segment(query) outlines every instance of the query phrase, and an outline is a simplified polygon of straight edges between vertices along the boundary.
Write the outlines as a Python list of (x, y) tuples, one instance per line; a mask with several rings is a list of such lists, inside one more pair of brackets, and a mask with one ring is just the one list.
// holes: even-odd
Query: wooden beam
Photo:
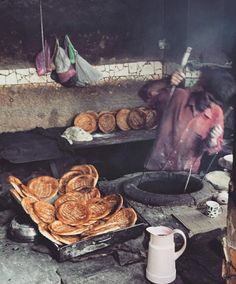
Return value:
[[(225, 242), (224, 246), (225, 256), (225, 266), (223, 263), (223, 274), (226, 273), (227, 284), (236, 284), (236, 165), (235, 161), (236, 153), (236, 139), (234, 139), (233, 155), (234, 159), (233, 163), (233, 167), (231, 175), (231, 181), (229, 185), (229, 196), (227, 216), (227, 233)], [(236, 127), (234, 130), (234, 137), (236, 137)]]

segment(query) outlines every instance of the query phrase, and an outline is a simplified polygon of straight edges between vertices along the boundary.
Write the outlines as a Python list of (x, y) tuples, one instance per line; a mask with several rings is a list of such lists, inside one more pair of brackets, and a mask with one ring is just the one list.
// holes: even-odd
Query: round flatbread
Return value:
[(56, 220), (48, 226), (48, 229), (54, 234), (60, 235), (63, 236), (70, 236), (80, 234), (89, 228), (87, 226), (82, 225), (78, 227), (67, 225), (63, 223), (60, 221)]
[(156, 110), (152, 109), (147, 109), (149, 110), (144, 110), (144, 111), (146, 114), (145, 128), (150, 129), (151, 129), (157, 126), (157, 122), (158, 122), (157, 118), (157, 114)]
[(117, 112), (116, 117), (116, 121), (117, 125), (120, 130), (126, 131), (131, 129), (129, 125), (128, 124), (128, 116), (130, 112), (130, 109), (124, 108), (125, 109), (121, 109)]
[(98, 117), (98, 113), (94, 111), (87, 111), (85, 112), (93, 116), (96, 121), (97, 121)]
[(55, 202), (54, 205), (56, 209), (63, 203), (70, 200), (77, 201), (77, 202), (82, 204), (86, 204), (87, 201), (92, 198), (98, 198), (101, 196), (100, 191), (96, 188), (84, 188), (79, 191), (77, 192), (78, 191), (69, 192), (60, 196)]
[(66, 186), (69, 181), (76, 176), (80, 175), (80, 173), (78, 171), (72, 170), (68, 172), (67, 172), (60, 178), (59, 183), (59, 192), (60, 194), (64, 194), (66, 191)]
[(66, 201), (59, 206), (57, 211), (56, 214), (57, 218), (62, 222), (69, 225), (76, 226), (80, 225), (87, 222), (89, 220), (90, 216), (89, 210), (88, 209), (86, 205), (80, 204), (76, 201)]
[(91, 164), (86, 165), (89, 167), (91, 172), (90, 175), (93, 175), (91, 176), (95, 177), (96, 181), (96, 184), (99, 178), (99, 175), (97, 170), (95, 166)]
[(129, 126), (133, 129), (138, 130), (136, 129), (141, 129), (145, 127), (146, 120), (146, 116), (145, 112), (137, 108), (137, 109), (132, 109), (128, 115), (127, 120)]
[(81, 175), (92, 174), (92, 171), (89, 165), (85, 164), (83, 165), (75, 165), (69, 170), (72, 171), (77, 171), (78, 175)]
[(73, 178), (67, 183), (66, 188), (66, 192), (79, 191), (84, 188), (92, 188), (96, 186), (97, 180), (96, 178), (91, 175), (81, 175)]
[(52, 223), (55, 219), (55, 208), (53, 205), (43, 201), (38, 201), (34, 203), (33, 204), (34, 212), (41, 221), (48, 224)]
[(128, 227), (133, 225), (136, 223), (137, 219), (137, 215), (133, 208), (122, 208), (107, 221), (107, 224), (111, 224), (112, 223), (117, 224), (122, 228)]
[(18, 203), (21, 204), (21, 202), (23, 198), (24, 197), (21, 197), (15, 189), (10, 189), (10, 192), (11, 194)]
[(90, 199), (87, 203), (87, 206), (89, 210), (90, 214), (90, 220), (96, 220), (101, 219), (109, 214), (110, 212), (111, 207), (109, 206), (108, 202), (101, 198), (92, 198), (94, 199)]
[(31, 214), (30, 213), (33, 209), (33, 203), (37, 202), (37, 200), (33, 198), (27, 197), (23, 197), (25, 198), (22, 198), (21, 204), (24, 210), (27, 214)]
[(120, 210), (123, 205), (123, 197), (119, 194), (113, 194), (106, 196), (102, 199), (105, 200), (108, 204), (110, 212), (109, 215), (108, 215), (104, 218), (105, 220), (108, 219), (114, 214)]
[(54, 178), (49, 176), (41, 176), (34, 178), (29, 181), (26, 188), (27, 192), (39, 200), (45, 200), (43, 201), (49, 200), (56, 195), (59, 189), (58, 181)]
[(55, 240), (56, 239), (59, 242), (63, 244), (71, 245), (79, 241), (80, 240), (78, 236), (74, 236), (73, 234), (73, 236), (69, 235), (67, 236), (63, 236), (52, 233), (51, 234)]
[(81, 128), (87, 132), (92, 133), (94, 133), (97, 129), (97, 119), (93, 116), (95, 115), (89, 114), (91, 113), (82, 112), (75, 117), (74, 121), (74, 125)]
[(48, 229), (48, 225), (43, 223), (39, 223), (38, 225), (39, 231), (42, 235), (51, 241), (59, 245), (62, 245), (62, 243), (58, 240), (55, 238), (54, 237)]
[(106, 133), (110, 133), (114, 131), (116, 127), (116, 122), (115, 115), (111, 112), (104, 112), (106, 113), (99, 114), (98, 122), (98, 126), (101, 132)]
[(13, 187), (21, 197), (26, 197), (26, 195), (22, 192), (22, 188), (23, 182), (22, 184), (21, 180), (14, 176), (10, 176), (12, 175), (8, 176), (8, 181)]

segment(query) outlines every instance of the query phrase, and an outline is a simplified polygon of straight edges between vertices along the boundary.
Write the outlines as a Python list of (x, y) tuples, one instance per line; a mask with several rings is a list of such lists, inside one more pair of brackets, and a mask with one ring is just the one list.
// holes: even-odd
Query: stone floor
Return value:
[[(147, 260), (147, 253), (149, 237), (144, 230), (141, 235), (134, 239), (102, 249), (94, 253), (71, 259), (64, 262), (58, 262), (44, 241), (39, 241), (36, 243), (22, 243), (16, 242), (8, 238), (7, 231), (12, 218), (17, 215), (14, 204), (11, 199), (7, 198), (8, 185), (3, 182), (7, 178), (7, 173), (1, 176), (1, 180), (2, 188), (0, 194), (0, 284), (73, 284), (105, 284), (109, 283), (116, 284), (141, 284), (150, 283), (145, 277), (145, 272)], [(173, 228), (178, 228), (183, 230), (188, 237), (187, 248), (183, 254), (176, 262), (177, 276), (173, 284), (221, 284), (225, 283), (221, 276), (221, 270), (223, 255), (221, 243), (221, 239), (224, 234), (225, 222), (219, 223), (215, 222), (209, 224), (204, 230), (192, 231), (181, 224), (173, 215), (183, 214), (187, 215), (194, 210), (194, 208), (185, 206), (165, 207), (153, 207), (130, 201), (130, 203), (146, 220), (150, 225), (167, 225)], [(119, 192), (119, 188), (113, 184), (109, 182), (110, 186), (108, 193), (115, 192)], [(179, 238), (176, 239), (177, 249), (181, 244)], [(225, 214), (227, 208), (223, 208)], [(99, 188), (102, 189), (102, 183)]]
[[(14, 210), (3, 210), (0, 215), (0, 283), (3, 284), (11, 283), (16, 284), (50, 284), (55, 283), (62, 284), (95, 284), (99, 283), (136, 284), (151, 283), (145, 278), (146, 258), (148, 237), (145, 233), (137, 238), (121, 244), (117, 244), (99, 251), (93, 254), (82, 256), (60, 263), (51, 256), (51, 252), (43, 242), (35, 243), (18, 243), (7, 238), (7, 229), (11, 220), (16, 213)], [(187, 249), (181, 257), (176, 261), (177, 273), (177, 277), (173, 284), (220, 284), (224, 282), (221, 276), (221, 267), (223, 255), (220, 241), (224, 231), (220, 229), (216, 229), (209, 232), (197, 234), (188, 239)]]

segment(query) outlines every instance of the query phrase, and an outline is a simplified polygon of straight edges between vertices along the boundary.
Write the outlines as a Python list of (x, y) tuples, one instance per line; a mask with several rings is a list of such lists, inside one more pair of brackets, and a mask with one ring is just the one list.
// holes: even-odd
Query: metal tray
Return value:
[[(142, 234), (148, 225), (147, 221), (135, 210), (137, 214), (137, 220), (136, 224), (130, 227), (99, 235), (87, 240), (83, 240), (78, 242), (71, 245), (66, 245), (60, 246), (52, 242), (47, 239), (50, 243), (50, 248), (54, 257), (57, 261), (62, 262), (72, 258), (84, 255), (88, 253), (91, 253), (115, 244), (120, 243), (136, 238)], [(133, 207), (125, 199), (124, 201), (125, 207)]]
[(132, 207), (137, 214), (137, 220), (136, 224), (132, 226), (127, 228), (114, 231), (99, 235), (87, 240), (83, 240), (78, 242), (71, 245), (66, 245), (60, 246), (54, 243), (40, 234), (37, 226), (25, 212), (21, 206), (18, 201), (18, 214), (26, 218), (29, 223), (37, 229), (38, 235), (37, 241), (41, 239), (43, 243), (47, 245), (51, 251), (53, 256), (57, 261), (62, 262), (68, 260), (72, 258), (81, 256), (86, 254), (91, 253), (115, 244), (120, 243), (136, 238), (142, 234), (148, 225), (147, 221), (131, 206), (127, 200), (123, 196), (124, 200), (124, 207)]

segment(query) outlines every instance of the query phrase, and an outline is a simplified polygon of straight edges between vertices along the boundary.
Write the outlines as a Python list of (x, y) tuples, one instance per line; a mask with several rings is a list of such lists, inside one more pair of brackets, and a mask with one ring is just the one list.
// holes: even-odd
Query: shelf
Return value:
[(96, 133), (93, 135), (94, 139), (88, 142), (82, 142), (77, 144), (71, 145), (63, 138), (59, 136), (64, 132), (65, 128), (54, 128), (48, 129), (36, 128), (35, 130), (29, 131), (10, 133), (6, 133), (0, 134), (0, 158), (7, 160), (13, 163), (23, 163), (39, 161), (58, 159), (66, 156), (70, 156), (72, 152), (78, 149), (89, 148), (134, 142), (152, 140), (154, 139), (156, 130), (155, 129), (149, 130), (141, 130), (119, 131), (109, 134)]
[(143, 141), (150, 140), (154, 139), (156, 130), (154, 129), (148, 130), (139, 130), (121, 131), (117, 131), (113, 133), (108, 134), (104, 134), (100, 133), (93, 134), (93, 140), (88, 142), (83, 142), (70, 146), (73, 148), (87, 148), (101, 146), (111, 145), (125, 143)]

